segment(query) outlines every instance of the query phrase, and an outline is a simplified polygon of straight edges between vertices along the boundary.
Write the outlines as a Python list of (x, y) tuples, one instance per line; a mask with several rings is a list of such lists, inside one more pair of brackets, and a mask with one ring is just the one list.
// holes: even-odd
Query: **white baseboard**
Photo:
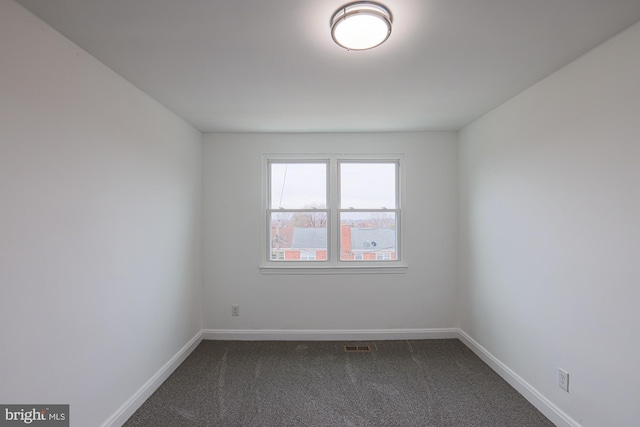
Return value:
[(121, 427), (128, 419), (159, 387), (187, 357), (198, 345), (202, 340), (202, 331), (200, 331), (186, 344), (164, 365), (130, 398), (107, 420), (102, 425), (102, 427)]
[(238, 330), (206, 329), (202, 330), (202, 339), (207, 340), (233, 340), (256, 341), (264, 340), (285, 341), (336, 341), (395, 340), (418, 339), (436, 339), (459, 338), (458, 329), (454, 328), (443, 328), (441, 329), (395, 329), (373, 330)]
[(582, 427), (579, 423), (564, 412), (466, 333), (458, 328), (441, 328), (439, 329), (396, 329), (374, 330), (240, 330), (204, 329), (199, 332), (162, 367), (129, 399), (106, 421), (102, 425), (102, 427), (118, 427), (124, 424), (127, 420), (191, 353), (202, 340), (233, 340), (256, 341), (267, 340), (290, 341), (355, 341), (378, 340), (435, 339), (447, 339), (456, 338), (460, 340), (533, 405), (559, 427)]
[(558, 427), (581, 427), (580, 424), (560, 409), (522, 378), (462, 330), (458, 330), (460, 340), (497, 373)]

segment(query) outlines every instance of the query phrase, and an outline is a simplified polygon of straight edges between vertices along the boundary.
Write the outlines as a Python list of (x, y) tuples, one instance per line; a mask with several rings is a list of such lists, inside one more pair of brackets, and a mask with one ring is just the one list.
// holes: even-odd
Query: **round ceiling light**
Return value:
[(334, 14), (331, 19), (331, 34), (334, 41), (342, 47), (348, 50), (365, 50), (373, 48), (385, 42), (391, 34), (392, 24), (392, 16), (390, 11), (383, 5), (378, 3), (366, 1), (360, 1), (347, 4), (339, 8)]

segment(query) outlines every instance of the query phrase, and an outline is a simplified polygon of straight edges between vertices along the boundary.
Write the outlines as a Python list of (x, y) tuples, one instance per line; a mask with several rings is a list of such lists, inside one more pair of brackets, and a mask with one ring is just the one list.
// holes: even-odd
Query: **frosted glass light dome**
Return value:
[(392, 22), (392, 16), (389, 10), (381, 4), (373, 2), (363, 1), (346, 4), (339, 8), (334, 14), (331, 19), (331, 34), (334, 41), (342, 47), (348, 50), (366, 50), (378, 46), (386, 41), (391, 34)]

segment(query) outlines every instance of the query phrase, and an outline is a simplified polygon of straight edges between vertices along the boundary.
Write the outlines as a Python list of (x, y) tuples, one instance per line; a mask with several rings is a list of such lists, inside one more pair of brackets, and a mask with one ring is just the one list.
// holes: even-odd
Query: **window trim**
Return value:
[[(404, 219), (402, 213), (404, 205), (404, 178), (406, 167), (403, 154), (392, 153), (378, 154), (350, 154), (334, 153), (330, 154), (320, 153), (312, 154), (276, 153), (263, 155), (262, 194), (262, 213), (263, 223), (261, 240), (262, 256), (259, 268), (262, 274), (350, 274), (373, 273), (405, 273), (408, 267), (404, 259), (403, 240)], [(327, 163), (327, 251), (328, 255), (326, 260), (306, 261), (279, 261), (271, 260), (270, 233), (271, 229), (270, 214), (275, 211), (287, 212), (291, 209), (272, 209), (269, 204), (271, 199), (271, 181), (270, 167), (271, 163)], [(396, 209), (378, 210), (382, 212), (397, 212), (396, 259), (390, 260), (340, 260), (340, 226), (332, 228), (332, 224), (339, 224), (340, 211), (350, 211), (340, 208), (339, 197), (340, 163), (389, 163), (396, 163), (396, 194), (397, 204)], [(378, 209), (359, 209), (369, 212)], [(292, 209), (295, 211), (301, 211), (305, 209)]]

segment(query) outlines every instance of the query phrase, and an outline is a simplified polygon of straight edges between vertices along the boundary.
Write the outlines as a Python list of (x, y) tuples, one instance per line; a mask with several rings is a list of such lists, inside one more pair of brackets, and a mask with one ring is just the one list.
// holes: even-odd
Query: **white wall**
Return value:
[(72, 426), (101, 425), (200, 330), (201, 133), (128, 83), (11, 0), (1, 0), (0, 9), (0, 235), (0, 403), (70, 403)]
[[(640, 343), (636, 326), (640, 325), (640, 93), (640, 23), (627, 30), (464, 129), (460, 134), (461, 328), (579, 424), (586, 426), (637, 426), (640, 419)], [(557, 367), (570, 371), (570, 394), (565, 393), (557, 386)]]
[[(222, 330), (381, 330), (451, 328), (456, 326), (457, 176), (456, 133), (382, 133), (378, 134), (205, 134), (204, 139), (204, 208), (205, 222), (204, 245), (204, 328)], [(315, 153), (405, 153), (406, 193), (404, 257), (409, 265), (408, 272), (401, 274), (330, 275), (263, 275), (258, 269), (261, 260), (263, 212), (261, 202), (263, 153)], [(231, 304), (239, 304), (241, 316), (231, 317)]]

